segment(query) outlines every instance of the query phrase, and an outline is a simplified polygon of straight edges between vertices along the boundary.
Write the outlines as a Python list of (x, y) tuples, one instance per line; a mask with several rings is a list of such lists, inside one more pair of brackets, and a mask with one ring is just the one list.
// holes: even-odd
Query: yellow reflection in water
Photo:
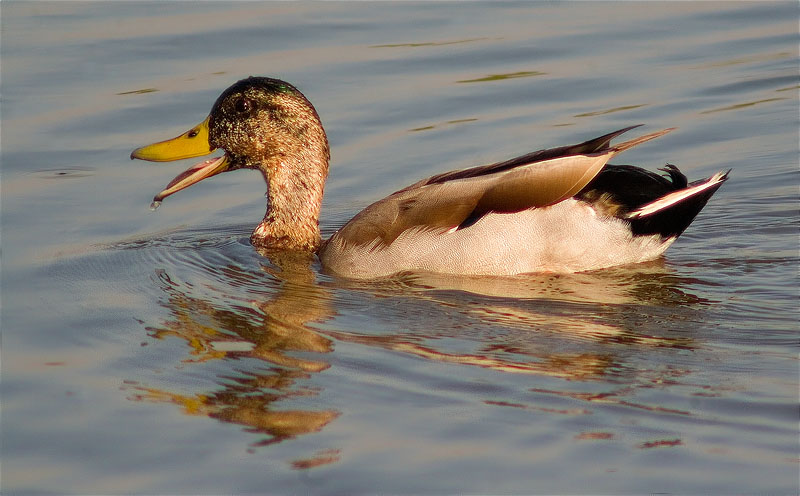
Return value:
[[(251, 308), (221, 309), (218, 303), (189, 295), (167, 278), (164, 290), (169, 296), (164, 304), (172, 313), (172, 318), (157, 329), (149, 329), (151, 336), (160, 339), (171, 337), (183, 339), (191, 347), (191, 357), (183, 363), (193, 363), (232, 358), (256, 358), (275, 365), (267, 370), (249, 370), (244, 377), (226, 378), (222, 389), (211, 392), (186, 395), (146, 386), (129, 380), (124, 388), (131, 391), (130, 400), (177, 404), (188, 415), (201, 415), (244, 426), (249, 430), (268, 435), (267, 439), (253, 444), (258, 447), (320, 430), (340, 414), (334, 410), (277, 409), (275, 405), (284, 399), (304, 395), (316, 395), (317, 391), (298, 387), (296, 381), (329, 368), (328, 362), (295, 357), (290, 352), (330, 353), (333, 348), (331, 340), (315, 332), (307, 323), (329, 319), (331, 312), (326, 289), (314, 283), (314, 275), (309, 268), (310, 258), (286, 255), (278, 259), (281, 286), (274, 297)], [(318, 459), (316, 463), (300, 461), (297, 468), (316, 466), (323, 463)], [(230, 274), (237, 273), (236, 268), (228, 267)]]

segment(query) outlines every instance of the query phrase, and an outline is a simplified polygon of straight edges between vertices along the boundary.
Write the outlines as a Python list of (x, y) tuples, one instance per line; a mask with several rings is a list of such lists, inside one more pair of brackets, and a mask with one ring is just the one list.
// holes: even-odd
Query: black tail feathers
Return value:
[(727, 179), (730, 171), (718, 173), (711, 177), (688, 184), (686, 178), (675, 166), (667, 165), (663, 170), (668, 173), (676, 190), (636, 209), (626, 215), (631, 225), (632, 232), (637, 235), (658, 234), (665, 238), (680, 236), (704, 207), (708, 201)]

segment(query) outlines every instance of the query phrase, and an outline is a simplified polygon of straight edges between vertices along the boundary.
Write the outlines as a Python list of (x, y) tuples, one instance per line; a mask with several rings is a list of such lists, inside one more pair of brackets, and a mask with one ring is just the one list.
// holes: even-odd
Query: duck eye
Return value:
[(252, 102), (248, 99), (243, 97), (237, 99), (234, 103), (234, 109), (239, 113), (246, 113), (250, 111), (252, 107)]

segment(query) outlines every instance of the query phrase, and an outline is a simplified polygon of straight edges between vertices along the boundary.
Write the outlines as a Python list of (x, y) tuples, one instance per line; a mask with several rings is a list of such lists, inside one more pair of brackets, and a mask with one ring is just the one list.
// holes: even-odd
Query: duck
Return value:
[(267, 210), (249, 238), (256, 249), (300, 251), (317, 255), (324, 271), (350, 279), (376, 279), (409, 272), (480, 276), (510, 276), (529, 273), (575, 273), (649, 261), (658, 258), (680, 236), (728, 177), (730, 169), (690, 183), (677, 167), (668, 163), (658, 174), (636, 166), (608, 164), (611, 159), (626, 150), (671, 132), (671, 127), (612, 145), (617, 137), (641, 125), (627, 127), (578, 144), (539, 150), (500, 162), (436, 174), (405, 187), (366, 207), (325, 241), (321, 238), (319, 218), (330, 159), (329, 143), (319, 115), (309, 99), (293, 85), (280, 79), (252, 76), (234, 83), (219, 96), (206, 119), (178, 137), (134, 149), (131, 159), (161, 162), (204, 156), (221, 149), (223, 154), (192, 166), (173, 179), (152, 201), (156, 207), (168, 196), (215, 175), (239, 169), (258, 169), (266, 183)]

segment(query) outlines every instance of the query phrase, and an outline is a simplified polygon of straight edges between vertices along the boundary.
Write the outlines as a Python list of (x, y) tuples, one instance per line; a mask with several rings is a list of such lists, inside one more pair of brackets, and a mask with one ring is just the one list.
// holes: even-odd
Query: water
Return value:
[[(4, 493), (154, 494), (287, 493), (752, 493), (798, 493), (798, 5), (794, 3), (312, 3), (2, 3), (2, 488)], [(675, 126), (678, 130), (619, 157), (654, 170), (670, 161), (694, 180), (733, 167), (732, 176), (663, 260), (588, 274), (487, 278), (453, 278), (415, 274), (374, 283), (349, 283), (321, 273), (318, 261), (259, 255), (247, 241), (264, 210), (264, 183), (256, 172), (225, 173), (170, 197), (156, 213), (148, 210), (149, 201), (187, 164), (152, 164), (127, 160), (136, 146), (178, 135), (202, 120), (223, 88), (249, 74), (279, 77), (296, 84), (315, 104), (329, 133), (333, 157), (321, 222), (327, 236), (368, 203), (432, 173), (510, 158), (538, 148), (574, 143), (632, 124), (646, 123), (645, 132)]]

